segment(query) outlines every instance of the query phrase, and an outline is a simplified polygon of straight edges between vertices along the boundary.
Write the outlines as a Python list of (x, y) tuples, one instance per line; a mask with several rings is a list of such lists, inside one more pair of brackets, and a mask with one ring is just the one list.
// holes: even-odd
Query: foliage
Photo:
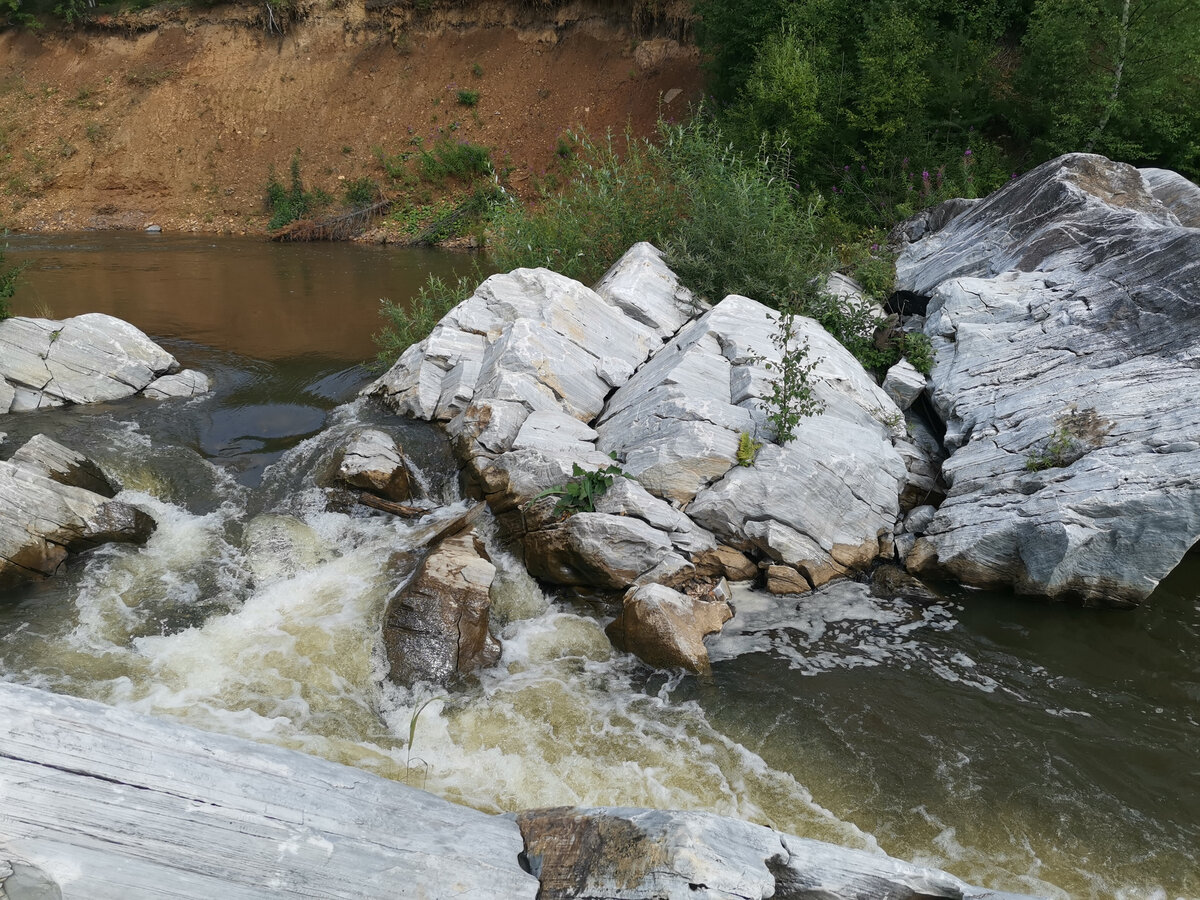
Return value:
[(753, 465), (762, 446), (762, 442), (756, 440), (747, 432), (742, 432), (739, 437), (738, 447), (736, 453), (736, 458), (738, 466), (747, 467)]
[(5, 266), (4, 253), (0, 248), (0, 321), (9, 318), (11, 314), (9, 300), (15, 295), (18, 279), (24, 266)]
[(465, 107), (472, 108), (478, 104), (480, 97), (480, 92), (476, 90), (462, 89), (457, 92), (456, 97), (458, 104)]
[(1026, 459), (1026, 469), (1031, 472), (1037, 472), (1052, 468), (1062, 467), (1069, 464), (1069, 457), (1075, 445), (1075, 441), (1065, 425), (1059, 425), (1045, 441), (1039, 450), (1031, 450)]
[[(560, 496), (553, 510), (553, 516), (568, 516), (578, 512), (595, 512), (595, 500), (603, 495), (611, 486), (615, 477), (630, 477), (615, 462), (597, 471), (586, 471), (574, 462), (572, 468), (572, 480), (562, 485), (549, 488), (532, 498), (531, 503), (549, 496)], [(615, 452), (609, 455), (615, 460)]]
[(300, 170), (300, 150), (296, 149), (291, 159), (289, 169), (289, 186), (285, 187), (278, 179), (273, 168), (270, 171), (266, 188), (266, 205), (271, 217), (268, 226), (268, 230), (277, 230), (292, 222), (306, 217), (316, 210), (329, 203), (330, 197), (321, 190), (309, 191), (304, 188)]
[(618, 257), (637, 241), (662, 242), (678, 220), (682, 199), (666, 167), (660, 147), (626, 133), (619, 139), (610, 134), (598, 142), (583, 134), (569, 135), (577, 158), (568, 163), (568, 179), (561, 193), (545, 193), (538, 208), (514, 202), (499, 207), (494, 221), (490, 249), (493, 262), (501, 269), (542, 266), (589, 284), (597, 280)]
[(428, 180), (440, 184), (447, 178), (455, 178), (465, 180), (478, 176), (492, 175), (493, 169), (489, 148), (463, 140), (456, 141), (449, 137), (441, 137), (430, 150), (419, 150), (419, 163), (422, 175)]
[(667, 261), (684, 282), (703, 297), (716, 301), (731, 293), (745, 295), (777, 308), (790, 304), (802, 311), (816, 299), (816, 277), (829, 265), (829, 259), (817, 239), (820, 199), (800, 197), (791, 185), (790, 161), (784, 148), (761, 147), (755, 155), (743, 155), (726, 142), (718, 126), (698, 115), (687, 125), (664, 128), (664, 150), (680, 194), (685, 215), (677, 220), (665, 246)]
[(921, 332), (908, 332), (903, 335), (900, 351), (906, 360), (920, 373), (927, 376), (931, 375), (934, 359), (932, 345), (928, 336)]
[(344, 188), (344, 201), (347, 206), (359, 208), (368, 206), (380, 199), (381, 192), (378, 185), (368, 176), (363, 176), (347, 182)]
[(1101, 446), (1104, 438), (1112, 429), (1113, 423), (1100, 417), (1093, 406), (1080, 411), (1075, 404), (1071, 404), (1066, 411), (1055, 419), (1055, 427), (1049, 436), (1043, 441), (1038, 449), (1031, 449), (1026, 458), (1026, 469), (1031, 472), (1068, 466), (1084, 456), (1089, 450)]
[(482, 279), (481, 273), (477, 269), (451, 280), (432, 274), (415, 297), (407, 304), (397, 304), (385, 298), (381, 300), (380, 314), (386, 325), (372, 337), (379, 348), (376, 361), (379, 368), (389, 367), (406, 348), (426, 337), (441, 318), (455, 306), (472, 294), (476, 286)]
[(780, 362), (767, 361), (766, 367), (776, 372), (771, 392), (764, 400), (767, 411), (767, 420), (773, 426), (776, 444), (784, 445), (795, 437), (795, 430), (803, 418), (819, 414), (824, 411), (824, 403), (814, 396), (809, 378), (818, 363), (808, 360), (808, 345), (806, 340), (801, 344), (796, 336), (795, 313), (786, 307), (781, 313), (776, 331), (772, 338), (781, 355)]

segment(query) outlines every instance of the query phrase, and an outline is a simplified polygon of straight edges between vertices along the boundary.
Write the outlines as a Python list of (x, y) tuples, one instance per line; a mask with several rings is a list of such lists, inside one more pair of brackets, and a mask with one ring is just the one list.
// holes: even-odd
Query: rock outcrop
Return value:
[(155, 527), (153, 520), (139, 509), (112, 498), (112, 486), (92, 461), (39, 435), (15, 453), (10, 461), (0, 463), (0, 588), (55, 574), (71, 552), (83, 551), (108, 542), (145, 543)]
[(1014, 895), (973, 887), (943, 872), (891, 858), (787, 835), (756, 825), (705, 813), (612, 808), (535, 810), (512, 816), (487, 815), (370, 773), (294, 752), (19, 685), (0, 683), (0, 887), (15, 897), (60, 897), (64, 900), (125, 900), (130, 897), (169, 896), (187, 900), (256, 900), (266, 895), (345, 898), (458, 897), (474, 900), (552, 900), (585, 897), (706, 900), (757, 898), (1015, 900)]
[(705, 636), (719, 632), (722, 625), (733, 617), (728, 586), (721, 581), (716, 589), (700, 597), (694, 597), (661, 584), (651, 583), (631, 588), (624, 597), (621, 612), (605, 630), (616, 648), (632, 653), (650, 665), (660, 668), (681, 668), (694, 672), (708, 672), (710, 668), (708, 654), (703, 642)]
[(948, 496), (907, 557), (910, 568), (922, 574), (1102, 606), (1140, 603), (1200, 538), (1200, 324), (1200, 229), (1181, 224), (1194, 191), (1170, 179), (1091, 155), (1074, 154), (1048, 162), (950, 219), (940, 231), (910, 245), (897, 261), (897, 288), (930, 297), (925, 328), (937, 354), (930, 383), (933, 404), (946, 423)]
[(393, 681), (408, 686), (421, 680), (445, 685), (455, 676), (495, 664), (500, 654), (500, 645), (489, 633), (490, 590), (496, 571), (474, 531), (470, 529), (443, 539), (429, 554), (410, 581), (389, 599), (383, 624), (383, 639)]
[[(490, 279), (439, 323), (427, 340), (407, 350), (395, 367), (369, 389), (398, 411), (443, 421), (506, 531), (520, 542), (531, 573), (554, 584), (598, 586), (619, 592), (647, 580), (671, 584), (697, 574), (723, 574), (711, 566), (715, 550), (752, 555), (801, 571), (810, 586), (867, 567), (881, 552), (888, 556), (907, 472), (893, 441), (903, 438), (901, 411), (848, 352), (813, 320), (797, 319), (797, 343), (806, 343), (815, 366), (809, 380), (824, 412), (804, 421), (793, 442), (764, 448), (752, 466), (737, 464), (740, 436), (767, 434), (765, 403), (781, 353), (774, 343), (778, 314), (745, 297), (729, 297), (706, 312), (682, 289), (653, 246), (632, 247), (592, 291), (545, 270), (523, 270)], [(620, 478), (592, 509), (561, 519), (549, 514), (555, 503), (528, 504), (542, 492), (612, 466), (614, 456), (633, 481)], [(839, 290), (853, 294), (853, 284), (842, 278)], [(743, 557), (733, 576), (746, 577)]]
[(176, 371), (179, 367), (175, 359), (134, 326), (108, 315), (91, 313), (60, 321), (46, 319), (15, 317), (0, 322), (0, 378), (8, 388), (0, 390), (0, 412), (23, 411), (72, 403), (80, 404), (120, 399), (140, 392), (161, 376)]

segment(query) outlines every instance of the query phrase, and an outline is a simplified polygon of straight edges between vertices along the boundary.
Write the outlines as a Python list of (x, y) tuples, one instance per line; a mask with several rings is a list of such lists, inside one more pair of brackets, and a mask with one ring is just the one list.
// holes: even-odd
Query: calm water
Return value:
[(430, 692), (386, 685), (377, 631), (387, 595), (405, 577), (423, 528), (347, 507), (321, 488), (347, 436), (365, 422), (392, 431), (420, 465), (431, 495), (457, 504), (451, 460), (437, 431), (352, 398), (366, 380), (379, 297), (409, 297), (428, 271), (468, 265), (462, 257), (338, 245), (298, 247), (229, 239), (90, 235), (9, 239), (11, 259), (32, 261), (17, 313), (105, 311), (130, 319), (217, 382), (212, 395), (181, 403), (128, 402), (2, 417), (2, 457), (39, 430), (94, 455), (125, 484), (124, 498), (152, 512), (160, 526), (146, 548), (110, 546), (76, 561), (57, 579), (0, 596), (0, 676), (300, 749), (407, 781), (489, 811), (579, 802), (711, 809), (802, 834), (928, 862), (982, 884), (1053, 897), (1179, 898), (1200, 896), (1200, 562), (1186, 561), (1143, 609), (1127, 612), (1082, 611), (960, 590), (929, 608), (876, 599), (856, 585), (786, 601), (740, 590), (737, 617), (712, 644), (713, 679), (667, 678), (612, 650), (593, 614), (548, 597), (502, 553), (494, 614), (505, 655), (477, 684), (425, 709), (413, 747), (406, 747), (410, 718)]

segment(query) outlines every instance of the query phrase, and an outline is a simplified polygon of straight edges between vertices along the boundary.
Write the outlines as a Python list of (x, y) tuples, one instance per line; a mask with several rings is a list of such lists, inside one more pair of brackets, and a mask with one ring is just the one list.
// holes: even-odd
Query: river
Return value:
[(227, 238), (89, 234), (8, 237), (10, 261), (29, 263), (13, 310), (18, 314), (109, 312), (139, 325), (188, 365), (215, 377), (213, 393), (187, 402), (131, 401), (2, 417), (0, 458), (38, 431), (90, 454), (122, 481), (124, 498), (150, 511), (160, 527), (143, 549), (113, 544), (78, 559), (58, 578), (0, 596), (0, 677), (310, 752), (397, 778), (489, 812), (558, 804), (642, 805), (710, 810), (942, 867), (976, 883), (1049, 897), (1194, 898), (1200, 895), (1200, 561), (1189, 557), (1140, 610), (1096, 612), (947, 587), (944, 601), (927, 607), (876, 599), (855, 584), (793, 599), (737, 590), (738, 615), (711, 644), (712, 679), (655, 673), (610, 647), (594, 609), (545, 594), (501, 551), (493, 623), (505, 647), (501, 662), (461, 691), (403, 690), (386, 683), (378, 630), (387, 595), (406, 574), (421, 526), (339, 505), (322, 488), (341, 445), (364, 422), (392, 431), (418, 464), (431, 495), (460, 504), (449, 451), (433, 427), (397, 418), (355, 395), (368, 378), (379, 297), (409, 298), (429, 270), (445, 274), (469, 265), (461, 256), (350, 245), (290, 246)]

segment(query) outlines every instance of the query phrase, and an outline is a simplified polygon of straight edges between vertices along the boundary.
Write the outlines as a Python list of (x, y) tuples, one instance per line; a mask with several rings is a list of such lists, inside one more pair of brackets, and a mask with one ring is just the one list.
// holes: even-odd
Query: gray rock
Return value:
[(149, 516), (134, 507), (81, 488), (60, 484), (40, 473), (9, 462), (0, 462), (0, 587), (7, 587), (22, 581), (53, 575), (70, 552), (79, 552), (110, 541), (143, 543), (154, 529), (154, 522)]
[(12, 386), (2, 378), (0, 378), (0, 414), (4, 414), (9, 412), (13, 404), (15, 397), (15, 392)]
[(666, 265), (659, 250), (649, 243), (643, 242), (634, 245), (617, 261), (595, 286), (595, 292), (636, 321), (653, 329), (663, 341), (669, 340), (685, 324), (702, 309), (702, 302), (681, 285), (673, 272)]
[(687, 567), (686, 561), (676, 553), (668, 535), (636, 518), (593, 512), (581, 512), (570, 516), (557, 525), (530, 532), (525, 538), (525, 563), (531, 575), (557, 584), (594, 586), (607, 589), (622, 590), (633, 584), (640, 576), (668, 562), (677, 570)]
[(936, 507), (929, 505), (922, 505), (911, 510), (904, 519), (904, 531), (913, 534), (922, 534), (932, 522), (937, 512)]
[(1200, 188), (1180, 174), (1169, 170), (1154, 168), (1143, 168), (1139, 171), (1152, 195), (1176, 216), (1182, 226), (1200, 229)]
[(266, 896), (357, 898), (364, 900), (453, 896), (477, 900), (534, 900), (539, 882), (517, 865), (524, 841), (512, 818), (484, 814), (388, 779), (306, 755), (13, 684), (0, 684), (0, 783), (5, 801), (0, 821), (0, 874), (5, 865), (24, 875), (26, 886), (49, 881), (65, 900), (127, 900), (134, 897), (173, 897), (182, 900), (259, 900)]
[(902, 410), (908, 410), (926, 388), (926, 377), (919, 372), (906, 359), (902, 359), (888, 370), (882, 386), (884, 391), (896, 404)]
[(764, 827), (707, 813), (620, 808), (560, 808), (522, 812), (516, 817), (525, 841), (525, 854), (542, 885), (539, 897), (552, 900), (580, 897), (645, 900), (764, 900), (769, 897), (843, 900), (1020, 900), (1016, 895), (973, 887), (946, 873), (875, 854), (784, 834)]
[(143, 395), (151, 399), (190, 398), (204, 394), (211, 390), (211, 379), (206, 375), (195, 370), (187, 369), (174, 374), (162, 376), (152, 382), (144, 389)]
[(941, 597), (918, 579), (909, 574), (898, 566), (889, 564), (880, 566), (872, 573), (871, 584), (871, 593), (878, 597), (888, 599), (902, 599), (910, 602), (927, 605), (938, 602)]
[(407, 686), (423, 681), (446, 685), (454, 676), (493, 665), (500, 657), (500, 645), (489, 633), (490, 589), (496, 570), (473, 531), (466, 531), (444, 539), (424, 561), (411, 581), (389, 599), (383, 626), (383, 640), (390, 667), (389, 676), (395, 682)]
[(938, 205), (921, 211), (900, 223), (894, 228), (889, 236), (889, 243), (894, 246), (900, 246), (923, 239), (941, 230), (955, 218), (970, 209), (980, 201), (975, 199), (959, 198), (951, 198)]
[(1138, 170), (1095, 156), (1076, 154), (1045, 163), (955, 219), (944, 230), (909, 248), (897, 262), (898, 286), (931, 295), (925, 329), (936, 349), (930, 396), (946, 424), (946, 446), (953, 453), (942, 469), (950, 488), (946, 499), (907, 561), (920, 574), (1092, 604), (1127, 605), (1142, 601), (1200, 538), (1200, 452), (1162, 453), (1163, 448), (1200, 439), (1200, 316), (1200, 229), (1180, 227), (1177, 217), (1151, 194)]
[(540, 411), (529, 414), (511, 444), (513, 450), (533, 449), (558, 455), (582, 457), (595, 452), (596, 431), (575, 417), (559, 411)]
[(139, 392), (157, 378), (178, 368), (176, 360), (131, 324), (107, 315), (92, 313), (61, 321), (16, 317), (0, 322), (0, 376), (29, 395), (17, 398), (21, 409), (38, 408), (43, 397), (52, 405), (64, 403), (87, 403), (119, 399)]
[(55, 442), (44, 435), (39, 434), (34, 436), (13, 454), (9, 461), (13, 464), (42, 475), (60, 484), (84, 489), (108, 498), (114, 497), (118, 491), (95, 462), (82, 454)]
[(413, 498), (413, 479), (404, 455), (391, 436), (376, 429), (365, 429), (356, 433), (344, 451), (338, 472), (339, 478), (348, 485), (397, 501), (403, 501)]
[(710, 599), (696, 598), (660, 584), (648, 584), (631, 588), (623, 599), (622, 610), (615, 620), (606, 627), (606, 633), (617, 648), (633, 654), (652, 666), (659, 668), (680, 668), (697, 673), (709, 671), (710, 667), (703, 637), (719, 632), (724, 623), (734, 616), (728, 598), (728, 587), (724, 586), (724, 595)]

